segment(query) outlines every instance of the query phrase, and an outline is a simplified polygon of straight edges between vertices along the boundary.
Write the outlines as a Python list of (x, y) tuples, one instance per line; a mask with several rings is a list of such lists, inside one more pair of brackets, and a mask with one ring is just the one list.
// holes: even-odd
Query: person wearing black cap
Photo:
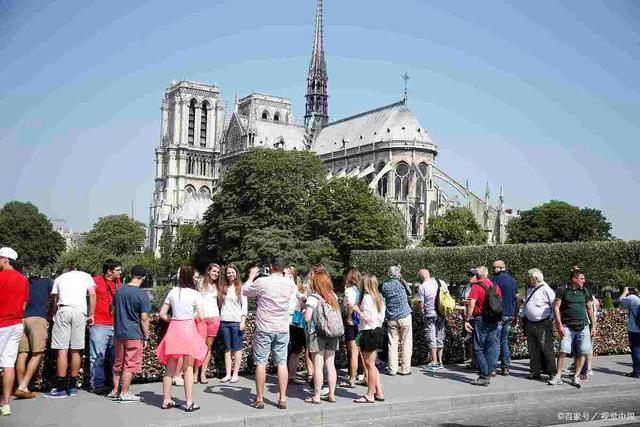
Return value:
[(135, 265), (130, 272), (130, 282), (118, 289), (114, 297), (114, 329), (116, 358), (113, 369), (113, 389), (107, 397), (120, 402), (140, 402), (141, 398), (133, 395), (128, 391), (133, 375), (141, 371), (143, 351), (143, 343), (149, 339), (149, 313), (151, 309), (150, 303), (147, 293), (140, 289), (140, 285), (144, 282), (148, 272), (143, 265)]

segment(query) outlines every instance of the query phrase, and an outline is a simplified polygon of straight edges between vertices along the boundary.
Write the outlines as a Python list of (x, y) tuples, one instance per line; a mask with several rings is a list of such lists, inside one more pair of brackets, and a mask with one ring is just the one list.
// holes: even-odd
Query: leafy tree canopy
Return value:
[(18, 260), (21, 265), (25, 266), (26, 270), (41, 273), (45, 273), (54, 266), (55, 262), (59, 255), (65, 248), (65, 242), (63, 237), (53, 229), (49, 220), (44, 214), (40, 213), (37, 207), (29, 202), (11, 201), (4, 205), (0, 210), (0, 244), (12, 247), (18, 254)]
[(85, 234), (85, 241), (87, 245), (101, 248), (117, 257), (139, 253), (141, 252), (145, 241), (146, 234), (145, 227), (141, 222), (131, 219), (125, 214), (119, 215), (111, 215), (100, 218), (90, 231)]
[(243, 238), (257, 230), (272, 226), (293, 231), (300, 237), (304, 237), (310, 213), (309, 199), (311, 194), (324, 178), (322, 163), (310, 152), (259, 149), (255, 149), (246, 154), (226, 172), (219, 191), (214, 195), (212, 204), (204, 217), (200, 250), (206, 252), (209, 258), (225, 262), (241, 259), (241, 246)]
[(347, 263), (351, 249), (378, 249), (399, 248), (405, 245), (405, 233), (403, 217), (398, 210), (392, 207), (382, 199), (376, 196), (364, 180), (356, 178), (334, 178), (318, 188), (312, 199), (312, 217), (311, 222), (312, 234), (316, 236), (324, 236), (330, 239), (339, 252), (343, 262)]
[(355, 248), (370, 249), (398, 248), (404, 244), (403, 220), (398, 212), (373, 194), (365, 182), (354, 178), (326, 181), (322, 161), (309, 152), (257, 149), (246, 154), (226, 172), (220, 188), (204, 218), (196, 258), (223, 262), (255, 262), (262, 255), (272, 255), (277, 252), (290, 257), (289, 261), (298, 266), (314, 262), (318, 259), (339, 259), (345, 261), (350, 250)]
[[(191, 264), (194, 256), (198, 239), (200, 235), (200, 230), (196, 225), (186, 224), (178, 227), (174, 237), (171, 232), (165, 231), (162, 235), (159, 242), (160, 252), (160, 258), (158, 262), (159, 273), (163, 276), (167, 276), (174, 275), (182, 264)], [(205, 266), (196, 265), (201, 269)]]
[(448, 210), (443, 216), (430, 218), (427, 230), (422, 242), (423, 246), (458, 246), (481, 245), (487, 243), (487, 234), (478, 223), (475, 219), (472, 212), (467, 207), (456, 207)]
[(526, 211), (521, 212), (519, 217), (514, 218), (507, 226), (508, 238), (508, 243), (532, 243), (537, 242), (544, 243), (612, 240), (611, 225), (601, 211), (589, 208), (579, 208), (562, 201), (552, 200), (551, 201)]

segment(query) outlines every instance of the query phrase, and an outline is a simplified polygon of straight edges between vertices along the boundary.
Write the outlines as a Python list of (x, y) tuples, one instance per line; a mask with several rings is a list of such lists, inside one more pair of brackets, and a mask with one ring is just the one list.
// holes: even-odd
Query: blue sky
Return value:
[[(339, 118), (400, 100), (403, 90), (402, 73), (409, 71), (410, 106), (439, 148), (437, 165), (481, 195), (488, 180), (494, 203), (503, 184), (508, 207), (524, 210), (553, 198), (602, 210), (613, 224), (614, 235), (625, 239), (640, 238), (636, 220), (640, 206), (640, 42), (640, 3), (633, 0), (598, 2), (445, 2), (437, 1), (325, 0), (325, 43), (329, 75), (330, 117)], [(161, 95), (172, 80), (185, 79), (217, 84), (231, 107), (236, 93), (242, 96), (255, 91), (290, 97), (297, 117), (303, 114), (306, 74), (313, 36), (315, 0), (173, 2), (89, 1), (43, 2), (0, 0), (0, 145), (2, 154), (0, 203), (15, 199), (32, 201), (51, 218), (65, 218), (74, 230), (85, 231), (102, 215), (130, 212), (133, 199), (136, 219), (148, 222), (154, 172), (153, 149), (159, 142)]]

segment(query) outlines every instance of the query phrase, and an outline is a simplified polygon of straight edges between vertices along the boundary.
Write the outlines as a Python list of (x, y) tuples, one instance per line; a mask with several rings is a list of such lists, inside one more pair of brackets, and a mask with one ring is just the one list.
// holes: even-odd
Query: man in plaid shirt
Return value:
[(264, 408), (264, 387), (266, 379), (266, 365), (271, 351), (273, 362), (277, 365), (279, 392), (278, 408), (286, 410), (286, 392), (288, 380), (287, 357), (287, 350), (289, 342), (289, 308), (291, 299), (298, 289), (291, 277), (285, 277), (283, 273), (285, 267), (284, 258), (277, 256), (272, 258), (270, 268), (270, 275), (256, 279), (259, 271), (258, 266), (251, 269), (248, 280), (243, 287), (243, 294), (248, 297), (255, 297), (257, 301), (256, 320), (256, 329), (253, 340), (253, 351), (256, 368), (256, 399), (251, 406), (258, 409)]
[[(387, 373), (390, 375), (411, 375), (412, 342), (412, 321), (411, 308), (409, 304), (409, 298), (412, 291), (401, 282), (400, 266), (391, 266), (388, 272), (389, 280), (382, 285), (381, 292), (385, 300), (386, 308), (385, 319), (386, 317), (388, 328), (388, 366)], [(402, 347), (402, 354), (400, 370), (398, 370), (398, 349), (400, 342)]]

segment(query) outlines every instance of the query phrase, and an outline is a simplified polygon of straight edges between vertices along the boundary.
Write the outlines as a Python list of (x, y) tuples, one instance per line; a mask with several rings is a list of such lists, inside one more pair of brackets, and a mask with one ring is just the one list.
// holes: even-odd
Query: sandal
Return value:
[(262, 401), (251, 401), (250, 406), (255, 409), (264, 409), (264, 402)]
[(315, 400), (314, 397), (309, 397), (303, 400), (305, 401), (303, 402), (307, 403), (316, 404), (316, 405), (321, 403), (321, 401), (319, 400)]
[(198, 410), (201, 408), (194, 402), (192, 402), (189, 406), (185, 405), (185, 411), (188, 412), (193, 412)]
[(220, 382), (222, 383), (226, 383), (230, 381), (231, 377), (225, 377), (221, 379)]
[(202, 380), (201, 378), (198, 382), (200, 383), (198, 384), (209, 384), (209, 380), (208, 379)]
[(383, 397), (377, 396), (379, 395), (374, 395), (374, 400), (380, 402), (384, 402), (385, 400), (385, 398)]
[(363, 378), (363, 380), (356, 381), (356, 383), (354, 384), (367, 387), (368, 385), (367, 380), (366, 382)]
[(161, 409), (168, 409), (172, 408), (176, 406), (176, 402), (172, 401), (170, 401), (170, 402), (162, 404)]
[(238, 383), (239, 382), (239, 378), (235, 378), (234, 380), (233, 378), (228, 381), (228, 382), (232, 384)]
[(352, 401), (355, 403), (373, 403), (376, 401), (374, 400), (370, 400), (366, 395)]
[(278, 401), (277, 407), (280, 409), (284, 410), (287, 409), (287, 401), (285, 400), (280, 400), (282, 401)]
[(321, 400), (324, 401), (331, 403), (336, 403), (336, 401), (337, 401), (335, 397), (331, 398), (327, 395), (328, 396), (323, 396), (322, 395)]
[(347, 381), (344, 381), (339, 384), (339, 387), (350, 388), (355, 388), (355, 384), (353, 384)]

